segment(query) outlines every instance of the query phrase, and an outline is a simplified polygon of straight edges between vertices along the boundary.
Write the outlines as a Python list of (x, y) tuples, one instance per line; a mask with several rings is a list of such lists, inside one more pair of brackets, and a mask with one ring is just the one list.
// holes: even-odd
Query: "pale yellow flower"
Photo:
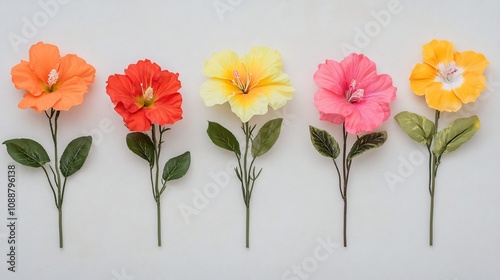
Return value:
[(272, 50), (266, 47), (253, 47), (247, 55), (240, 57), (234, 52), (230, 50), (223, 51), (215, 54), (205, 63), (203, 72), (209, 79), (201, 86), (201, 96), (207, 106), (211, 106), (224, 103), (229, 102), (232, 111), (240, 118), (242, 122), (247, 122), (255, 115), (262, 115), (268, 112), (268, 106), (276, 110), (285, 105), (293, 96), (294, 89), (291, 84), (287, 75), (282, 72), (282, 62), (280, 53), (276, 50)]

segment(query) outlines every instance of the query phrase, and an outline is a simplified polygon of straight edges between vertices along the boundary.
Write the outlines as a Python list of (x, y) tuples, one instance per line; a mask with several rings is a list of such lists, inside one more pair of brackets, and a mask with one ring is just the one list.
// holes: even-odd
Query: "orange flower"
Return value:
[(23, 60), (11, 69), (12, 81), (16, 88), (25, 90), (24, 97), (18, 105), (20, 109), (32, 108), (40, 112), (52, 108), (57, 111), (62, 110), (67, 110), (82, 103), (84, 94), (88, 91), (88, 85), (94, 82), (95, 71), (94, 67), (81, 58), (74, 54), (68, 54), (63, 57), (61, 57), (57, 46), (40, 42), (30, 47), (29, 54), (29, 61)]
[(453, 43), (443, 40), (433, 40), (423, 46), (423, 57), (424, 63), (416, 65), (411, 74), (410, 79), (410, 86), (413, 92), (420, 96), (425, 95), (426, 101), (429, 107), (438, 111), (455, 112), (459, 110), (463, 104), (474, 102), (486, 87), (486, 81), (483, 73), (489, 62), (482, 54), (471, 51), (466, 51), (462, 52), (454, 51), (454, 47)]
[(181, 83), (178, 79), (179, 74), (170, 72), (166, 70), (161, 70), (159, 65), (147, 59), (130, 65), (125, 71), (125, 75), (117, 74), (109, 76), (107, 83), (106, 91), (115, 105), (115, 111), (121, 115), (127, 127), (132, 131), (145, 131), (150, 129), (152, 124), (157, 124), (161, 126), (174, 123), (182, 118), (182, 108), (181, 110), (182, 96), (178, 91), (181, 87)]

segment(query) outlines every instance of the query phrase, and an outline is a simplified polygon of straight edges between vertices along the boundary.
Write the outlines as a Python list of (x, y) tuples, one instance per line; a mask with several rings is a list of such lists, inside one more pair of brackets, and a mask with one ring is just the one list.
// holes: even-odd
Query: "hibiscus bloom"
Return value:
[(370, 132), (377, 128), (384, 121), (389, 117), (390, 113), (389, 104), (395, 99), (396, 88), (392, 85), (392, 81), (391, 77), (385, 74), (377, 75), (375, 63), (362, 54), (351, 54), (339, 62), (331, 60), (326, 60), (325, 64), (320, 64), (318, 69), (314, 76), (314, 80), (320, 88), (315, 94), (314, 98), (316, 106), (320, 113), (320, 119), (332, 122), (336, 124), (345, 123), (346, 131), (352, 134), (357, 134), (362, 131)]
[(272, 50), (266, 47), (253, 47), (248, 54), (243, 57), (239, 57), (235, 52), (228, 50), (214, 54), (210, 60), (206, 61), (203, 72), (209, 79), (201, 86), (201, 96), (207, 106), (229, 102), (231, 109), (244, 123), (249, 121), (255, 115), (262, 115), (266, 113), (269, 105), (276, 110), (285, 105), (287, 101), (292, 98), (294, 90), (287, 75), (282, 72), (282, 62), (280, 53), (276, 50)]
[(23, 100), (17, 106), (22, 109), (32, 108), (40, 112), (52, 108), (57, 111), (62, 110), (68, 110), (72, 107), (81, 104), (83, 100), (84, 93), (88, 92), (88, 85), (94, 82), (95, 71), (94, 67), (81, 58), (74, 54), (68, 54), (62, 57), (57, 46), (40, 42), (30, 47), (29, 54), (29, 61), (22, 60), (21, 62), (13, 67), (11, 71), (12, 81), (17, 89), (25, 89)]
[(179, 74), (170, 72), (166, 70), (161, 70), (159, 65), (147, 59), (130, 65), (125, 70), (125, 75), (117, 74), (109, 76), (107, 83), (106, 91), (115, 105), (115, 109), (122, 117), (127, 127), (132, 131), (146, 131), (150, 129), (152, 124), (157, 124), (161, 126), (174, 123), (182, 118), (182, 108), (181, 110), (182, 96), (178, 91), (181, 87), (181, 83), (178, 79)]
[(454, 48), (453, 43), (443, 40), (432, 40), (431, 42), (423, 46), (423, 64), (417, 64), (413, 70), (410, 77), (410, 85), (413, 92), (420, 96), (425, 95), (426, 101), (429, 107), (439, 111), (454, 112), (458, 111), (464, 103), (474, 102), (480, 94), (486, 87), (486, 82), (483, 73), (488, 63), (484, 55), (472, 51), (458, 52), (453, 51)]

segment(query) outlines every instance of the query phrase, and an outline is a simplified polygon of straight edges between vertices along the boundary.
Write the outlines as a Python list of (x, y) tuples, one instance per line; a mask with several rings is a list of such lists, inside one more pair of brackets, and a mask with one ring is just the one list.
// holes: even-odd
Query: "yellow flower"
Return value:
[(489, 62), (487, 60), (484, 55), (472, 51), (458, 52), (453, 51), (453, 43), (443, 40), (432, 40), (431, 42), (423, 46), (423, 64), (417, 64), (413, 70), (410, 77), (410, 86), (413, 92), (420, 96), (425, 95), (426, 101), (429, 107), (440, 111), (455, 112), (459, 110), (463, 104), (475, 101), (480, 94), (486, 87), (486, 82), (483, 73)]
[(207, 106), (229, 102), (232, 111), (240, 118), (242, 122), (247, 122), (255, 115), (262, 115), (266, 113), (269, 105), (276, 110), (285, 105), (287, 101), (292, 98), (294, 90), (290, 83), (288, 76), (282, 72), (282, 64), (280, 52), (264, 47), (253, 47), (247, 55), (240, 57), (234, 52), (230, 50), (223, 51), (215, 54), (209, 60), (205, 62), (203, 73), (210, 78), (201, 86), (201, 96)]

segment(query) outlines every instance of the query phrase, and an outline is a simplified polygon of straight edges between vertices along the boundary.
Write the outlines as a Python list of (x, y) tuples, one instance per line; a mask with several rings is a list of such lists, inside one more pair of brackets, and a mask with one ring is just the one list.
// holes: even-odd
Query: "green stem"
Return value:
[(245, 148), (243, 156), (243, 167), (240, 161), (242, 159), (237, 156), (239, 165), (240, 174), (237, 173), (239, 179), (240, 179), (242, 186), (243, 197), (246, 208), (246, 248), (249, 248), (249, 244), (250, 214), (250, 202), (254, 184), (255, 180), (258, 175), (255, 175), (255, 169), (252, 176), (251, 168), (252, 170), (255, 158), (254, 157), (248, 167), (248, 154), (250, 143), (252, 139), (252, 132), (255, 127), (250, 127), (249, 122), (242, 123), (242, 129), (245, 135)]
[[(433, 247), (433, 241), (434, 219), (434, 214), (435, 196), (436, 178), (438, 167), (440, 163), (440, 157), (437, 157), (433, 152), (432, 161), (432, 169), (431, 176), (430, 195), (431, 199), (430, 206), (430, 217), (429, 224), (430, 222), (429, 231), (429, 245)], [(435, 129), (433, 138), (433, 140), (438, 131), (438, 123), (440, 116), (440, 111), (436, 110), (435, 115)]]
[(247, 161), (249, 145), (250, 135), (249, 130), (249, 126), (248, 122), (243, 123), (243, 128), (245, 135), (245, 147), (243, 163), (244, 173), (243, 178), (244, 176), (245, 194), (246, 200), (248, 200), (249, 188), (249, 172), (247, 166)]
[(250, 218), (250, 205), (247, 205), (246, 210), (246, 248), (249, 248), (249, 238)]
[(160, 125), (158, 129), (160, 134), (158, 142), (156, 132), (156, 126), (154, 123), (151, 128), (152, 139), (154, 147), (154, 160), (155, 176), (153, 182), (153, 177), (152, 173), (153, 167), (150, 167), (150, 177), (151, 179), (153, 196), (157, 205), (157, 234), (158, 246), (161, 247), (161, 212), (160, 201), (161, 201), (159, 187), (159, 160), (161, 151), (162, 137), (163, 131)]
[(245, 196), (246, 212), (246, 248), (249, 248), (249, 229), (250, 225), (249, 220), (250, 198), (249, 181), (250, 180), (249, 175), (249, 171), (247, 168), (247, 161), (248, 153), (250, 138), (251, 137), (250, 132), (249, 124), (250, 123), (246, 122), (243, 124), (243, 128), (245, 135), (245, 147), (243, 163), (244, 173), (243, 177), (244, 179)]
[(58, 212), (59, 224), (58, 222), (59, 228), (59, 247), (62, 248), (63, 248), (63, 238), (62, 221), (62, 205), (58, 208)]
[(333, 160), (334, 166), (335, 166), (338, 177), (338, 185), (339, 189), (342, 199), (344, 199), (344, 195), (342, 189), (342, 182), (341, 178), (340, 171), (336, 162), (334, 158)]
[(161, 213), (160, 200), (158, 196), (157, 205), (157, 228), (158, 242), (158, 246), (161, 247)]
[(343, 125), (343, 177), (344, 181), (343, 196), (344, 205), (343, 226), (343, 239), (344, 247), (347, 247), (347, 208), (348, 204), (347, 199), (347, 192), (348, 180), (350, 164), (348, 164), (347, 155), (347, 138), (348, 134), (346, 131), (345, 126), (345, 122)]
[[(63, 242), (62, 219), (62, 211), (64, 186), (61, 185), (61, 175), (59, 167), (58, 148), (57, 138), (58, 126), (58, 119), (60, 115), (60, 111), (53, 110), (52, 108), (49, 115), (46, 111), (45, 113), (48, 118), (54, 147), (54, 159), (55, 171), (51, 168), (52, 172), (56, 174), (54, 176), (55, 184), (57, 189), (56, 206), (58, 210), (59, 230), (59, 244), (60, 248), (63, 248)], [(51, 183), (49, 178), (49, 183), (54, 192), (54, 190)]]
[[(158, 125), (159, 138), (157, 140), (157, 128), (154, 123), (151, 128), (151, 137), (153, 142), (154, 148), (154, 159), (153, 166), (150, 166), (150, 178), (153, 196), (157, 205), (157, 232), (158, 246), (161, 247), (161, 195), (166, 188), (165, 181), (160, 191), (159, 176), (160, 176), (159, 163), (161, 152), (161, 147), (163, 143), (163, 133), (170, 129), (168, 128), (162, 128), (161, 125)], [(155, 170), (155, 175), (153, 179), (153, 167)]]
[(49, 185), (53, 194), (54, 199), (56, 208), (58, 207), (58, 202), (56, 194), (53, 186), (47, 171), (45, 167), (43, 166), (41, 166), (44, 172), (49, 183)]
[(429, 176), (428, 181), (428, 187), (430, 195), (432, 196), (432, 186), (431, 188), (432, 182), (432, 162), (433, 155), (431, 149), (432, 140), (429, 144), (428, 142), (427, 148), (429, 157), (428, 168), (429, 168), (428, 172)]
[(435, 188), (435, 179), (437, 172), (437, 167), (435, 164), (436, 160), (437, 160), (435, 156), (434, 155), (433, 160), (432, 176), (431, 185), (431, 194), (430, 213), (430, 218), (429, 237), (429, 245), (433, 247), (433, 236), (434, 208)]

